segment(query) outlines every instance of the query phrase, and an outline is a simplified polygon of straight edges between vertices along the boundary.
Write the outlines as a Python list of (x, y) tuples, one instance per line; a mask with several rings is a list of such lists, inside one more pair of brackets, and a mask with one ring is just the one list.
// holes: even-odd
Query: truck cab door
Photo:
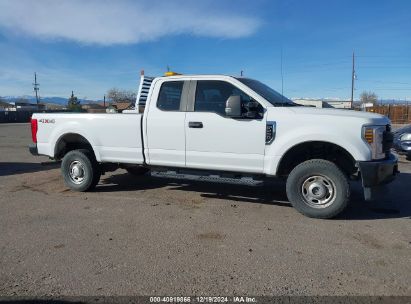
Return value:
[(185, 111), (187, 94), (189, 85), (189, 81), (160, 79), (154, 85), (149, 104), (148, 109), (145, 110), (146, 136), (142, 136), (145, 140), (145, 148), (146, 162), (151, 165), (185, 167), (185, 128), (184, 126), (186, 113)]
[[(256, 173), (263, 173), (265, 145), (266, 120), (263, 107), (245, 93), (229, 82), (218, 80), (191, 80), (190, 97), (185, 121), (186, 137), (186, 166), (190, 168), (211, 169), (217, 170)], [(226, 116), (225, 109), (227, 98), (240, 95), (243, 103), (252, 102), (257, 103), (259, 113), (255, 117), (233, 118)]]

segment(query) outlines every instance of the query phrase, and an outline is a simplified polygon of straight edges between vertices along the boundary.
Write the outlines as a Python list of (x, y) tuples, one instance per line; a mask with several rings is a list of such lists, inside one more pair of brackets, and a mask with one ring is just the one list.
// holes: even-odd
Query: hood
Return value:
[(394, 131), (393, 132), (393, 133), (398, 135), (400, 134), (407, 133), (411, 133), (411, 125), (406, 125), (408, 126), (405, 126)]
[(316, 108), (310, 107), (290, 107), (288, 109), (298, 115), (311, 115), (319, 117), (320, 116), (325, 116), (337, 118), (339, 117), (348, 119), (352, 118), (355, 119), (362, 120), (366, 123), (381, 125), (389, 124), (390, 123), (389, 119), (385, 116), (379, 114), (366, 112), (357, 111), (345, 109)]

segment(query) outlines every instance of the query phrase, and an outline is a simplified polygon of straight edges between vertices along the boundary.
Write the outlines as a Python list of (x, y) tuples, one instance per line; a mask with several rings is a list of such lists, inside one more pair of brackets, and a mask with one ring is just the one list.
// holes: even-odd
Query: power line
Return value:
[(372, 80), (362, 80), (361, 82), (378, 83), (386, 84), (390, 84), (407, 85), (411, 85), (411, 83), (409, 82), (404, 82), (388, 81)]
[(355, 57), (368, 58), (405, 58), (410, 59), (410, 56), (403, 56), (387, 55), (380, 55), (382, 56), (376, 55), (377, 56), (369, 55), (358, 55)]
[(388, 90), (403, 91), (411, 91), (411, 88), (374, 88), (374, 90)]
[(366, 66), (360, 66), (362, 70), (363, 69), (405, 69), (403, 68), (407, 69), (411, 68), (411, 66), (403, 66), (405, 65), (397, 66), (368, 66), (364, 65)]
[(351, 61), (345, 60), (343, 61), (327, 62), (323, 63), (319, 63), (317, 62), (313, 63), (309, 63), (297, 64), (287, 65), (287, 67), (296, 68), (300, 68), (298, 69), (305, 68), (317, 68), (333, 66), (338, 65), (345, 65)]

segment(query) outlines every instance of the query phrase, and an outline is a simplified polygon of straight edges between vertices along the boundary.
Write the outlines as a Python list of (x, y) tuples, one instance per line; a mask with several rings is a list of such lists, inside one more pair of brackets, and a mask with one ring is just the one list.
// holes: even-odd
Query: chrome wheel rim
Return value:
[(76, 160), (70, 163), (69, 172), (69, 176), (72, 182), (76, 184), (80, 184), (84, 181), (85, 175), (84, 165), (80, 162), (80, 161)]
[(301, 189), (303, 198), (305, 203), (311, 207), (319, 209), (327, 207), (333, 203), (335, 199), (336, 195), (336, 188), (334, 182), (329, 178), (325, 176), (318, 175), (308, 177), (303, 183)]

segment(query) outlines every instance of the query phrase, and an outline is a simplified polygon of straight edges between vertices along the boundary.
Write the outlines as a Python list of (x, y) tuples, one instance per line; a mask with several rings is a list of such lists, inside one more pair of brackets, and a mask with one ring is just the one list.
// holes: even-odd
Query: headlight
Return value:
[(362, 138), (363, 138), (365, 142), (367, 142), (371, 149), (372, 157), (372, 159), (380, 159), (385, 157), (385, 154), (383, 150), (383, 136), (385, 129), (386, 131), (386, 126), (364, 126), (362, 129)]
[(400, 145), (402, 149), (402, 150), (407, 151), (411, 151), (411, 133), (405, 133), (401, 135), (399, 139), (400, 139)]
[(411, 141), (411, 133), (405, 133), (401, 135), (400, 140), (403, 141)]

